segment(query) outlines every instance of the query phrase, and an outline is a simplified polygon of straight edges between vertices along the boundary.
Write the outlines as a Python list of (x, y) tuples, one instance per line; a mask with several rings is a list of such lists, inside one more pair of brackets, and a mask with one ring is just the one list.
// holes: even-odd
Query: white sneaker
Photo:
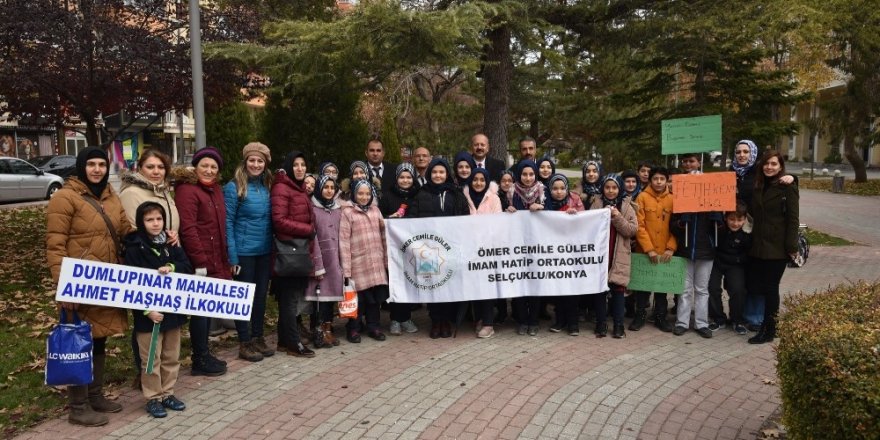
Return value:
[(477, 334), (478, 339), (479, 338), (486, 339), (493, 337), (495, 333), (493, 326), (483, 326)]
[(401, 325), (403, 331), (407, 333), (416, 333), (418, 332), (418, 328), (414, 323), (412, 320), (408, 320), (401, 323), (400, 322), (400, 327)]
[(397, 321), (392, 320), (390, 324), (390, 330), (389, 332), (391, 335), (398, 336), (402, 334), (401, 327), (401, 323)]

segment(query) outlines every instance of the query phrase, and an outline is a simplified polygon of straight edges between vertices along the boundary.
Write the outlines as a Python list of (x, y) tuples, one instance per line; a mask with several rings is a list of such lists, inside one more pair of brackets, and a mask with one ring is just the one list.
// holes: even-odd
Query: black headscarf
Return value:
[[(478, 208), (489, 188), (490, 178), (487, 170), (483, 168), (475, 168), (472, 172), (470, 179), (469, 188), (469, 195), (473, 204), (475, 208)], [(474, 179), (473, 179), (476, 174), (483, 174), (485, 182), (485, 186), (483, 190), (479, 192), (474, 189), (473, 184)]]
[[(336, 203), (336, 196), (339, 192), (339, 188), (334, 178), (324, 175), (322, 175), (318, 178), (315, 189), (311, 197), (326, 209), (333, 209), (337, 208)], [(323, 193), (323, 189), (329, 182), (333, 182), (335, 190), (333, 196), (329, 199), (324, 198)]]
[[(545, 209), (552, 211), (557, 211), (569, 203), (570, 196), (569, 181), (563, 174), (555, 173), (547, 179), (548, 181), (548, 195), (546, 204), (547, 208)], [(552, 197), (552, 186), (557, 181), (561, 181), (564, 183), (566, 190), (566, 196), (561, 200), (557, 200)]]
[(281, 168), (293, 182), (299, 186), (303, 186), (305, 178), (304, 174), (303, 179), (299, 180), (296, 179), (293, 170), (293, 165), (296, 158), (301, 157), (305, 160), (305, 156), (302, 152), (294, 150), (289, 153), (285, 158), (282, 164)]
[[(542, 183), (545, 187), (549, 187), (550, 182), (550, 178), (556, 173), (556, 166), (552, 159), (548, 156), (544, 156), (539, 160), (537, 162), (538, 167), (538, 171), (536, 171), (536, 179)], [(551, 167), (551, 174), (546, 178), (541, 177), (540, 172), (540, 167), (543, 162), (548, 162)]]
[[(105, 151), (101, 148), (92, 146), (84, 149), (77, 154), (76, 163), (76, 175), (79, 180), (85, 184), (95, 197), (100, 199), (103, 192), (107, 185), (109, 177), (109, 158)], [(89, 181), (86, 170), (86, 164), (89, 159), (102, 159), (107, 163), (108, 167), (107, 171), (102, 179), (99, 183), (93, 183)]]
[[(461, 188), (468, 186), (473, 176), (473, 171), (476, 167), (476, 163), (472, 155), (466, 151), (462, 151), (457, 153), (454, 159), (453, 166), (454, 180), (458, 185)], [(471, 169), (471, 175), (467, 178), (463, 178), (459, 177), (457, 169), (460, 162), (467, 162)]]
[[(427, 181), (422, 188), (433, 194), (437, 195), (445, 191), (454, 190), (456, 187), (453, 180), (453, 174), (449, 164), (444, 158), (434, 158), (429, 164), (426, 171), (426, 177)], [(446, 172), (446, 178), (445, 182), (436, 185), (431, 178), (431, 172), (436, 166), (441, 166), (445, 168)]]

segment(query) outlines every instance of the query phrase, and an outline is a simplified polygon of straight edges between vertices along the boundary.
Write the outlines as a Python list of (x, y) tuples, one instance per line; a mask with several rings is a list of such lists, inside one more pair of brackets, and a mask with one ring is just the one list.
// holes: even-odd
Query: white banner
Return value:
[(141, 310), (145, 310), (238, 320), (250, 320), (255, 284), (176, 273), (162, 275), (156, 270), (64, 257), (55, 299), (59, 301)]
[(521, 212), (484, 215), (386, 220), (386, 236), (389, 261), (390, 302), (427, 303), (506, 298), (524, 296), (558, 296), (607, 292), (610, 210), (602, 209), (582, 212), (575, 215), (558, 212)]

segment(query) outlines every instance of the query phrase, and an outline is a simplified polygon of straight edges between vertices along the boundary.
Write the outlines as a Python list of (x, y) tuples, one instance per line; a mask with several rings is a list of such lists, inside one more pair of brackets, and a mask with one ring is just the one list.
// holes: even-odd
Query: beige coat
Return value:
[(136, 228), (135, 214), (137, 209), (142, 203), (150, 201), (160, 204), (166, 210), (166, 228), (179, 232), (180, 220), (178, 210), (167, 184), (156, 185), (150, 182), (140, 173), (123, 172), (120, 176), (122, 182), (119, 197), (128, 219), (133, 228)]
[[(611, 219), (612, 226), (616, 231), (616, 238), (614, 248), (614, 254), (609, 262), (609, 282), (618, 285), (625, 287), (628, 285), (630, 279), (631, 257), (631, 247), (633, 238), (635, 238), (638, 231), (638, 224), (636, 212), (636, 206), (628, 195), (621, 204), (620, 211), (621, 215)], [(590, 209), (602, 209), (603, 205), (601, 197), (594, 198)]]
[[(62, 189), (56, 192), (50, 200), (47, 211), (47, 230), (46, 234), (47, 260), (53, 279), (57, 284), (60, 274), (62, 259), (68, 257), (111, 263), (118, 263), (116, 244), (100, 213), (82, 197), (94, 197), (85, 185), (75, 177), (71, 177), (65, 183)], [(80, 304), (78, 308), (79, 315), (91, 324), (93, 337), (98, 338), (124, 333), (128, 326), (127, 314), (125, 309)], [(131, 230), (131, 225), (123, 210), (121, 202), (109, 183), (100, 197), (99, 203), (115, 228), (120, 240)]]

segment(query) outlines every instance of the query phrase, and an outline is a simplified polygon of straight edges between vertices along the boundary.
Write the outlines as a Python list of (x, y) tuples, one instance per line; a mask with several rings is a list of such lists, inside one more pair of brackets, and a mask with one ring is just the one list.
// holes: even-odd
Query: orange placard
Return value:
[(681, 174), (672, 176), (673, 213), (705, 212), (710, 211), (732, 211), (736, 209), (736, 176), (734, 172), (714, 172), (716, 173), (693, 174)]

